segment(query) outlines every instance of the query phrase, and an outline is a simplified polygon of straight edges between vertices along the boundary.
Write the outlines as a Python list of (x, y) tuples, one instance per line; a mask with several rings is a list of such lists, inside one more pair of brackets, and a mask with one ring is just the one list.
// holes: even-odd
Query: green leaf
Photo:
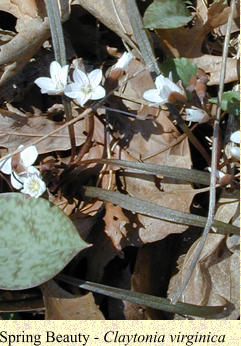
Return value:
[(172, 72), (173, 81), (177, 83), (180, 79), (185, 87), (189, 84), (189, 82), (190, 78), (194, 75), (196, 75), (198, 69), (196, 64), (191, 62), (186, 58), (175, 58), (173, 59), (167, 59), (160, 67), (161, 70), (166, 77), (168, 77), (169, 73)]
[(0, 195), (1, 214), (0, 217), (0, 289), (15, 290), (30, 288), (37, 286), (50, 279), (60, 272), (71, 260), (77, 253), (89, 246), (80, 237), (72, 222), (62, 211), (52, 204), (44, 199), (27, 198), (26, 195), (19, 193), (5, 193)]
[(193, 19), (190, 13), (186, 7), (184, 2), (181, 0), (156, 0), (146, 9), (143, 20), (144, 26), (145, 28), (156, 29), (169, 29), (181, 27), (185, 25)]
[[(240, 93), (237, 91), (227, 91), (222, 94), (222, 100), (221, 107), (223, 111), (229, 111), (227, 112), (236, 116), (239, 116), (240, 112)], [(211, 103), (217, 103), (217, 98), (213, 98), (209, 99), (210, 104)]]
[[(207, 220), (207, 218), (202, 216), (197, 215), (179, 211), (171, 208), (163, 207), (151, 202), (134, 197), (129, 196), (115, 191), (111, 191), (95, 187), (85, 186), (84, 189), (84, 196), (87, 197), (95, 198), (118, 205), (123, 208), (130, 211), (155, 218), (172, 222), (179, 224), (189, 225), (204, 228)], [(239, 228), (230, 224), (225, 223), (220, 221), (214, 220), (212, 225), (217, 229), (217, 233), (225, 234), (230, 233), (239, 234), (240, 232)]]
[(201, 306), (185, 303), (177, 302), (176, 304), (172, 304), (170, 300), (160, 297), (153, 296), (148, 294), (112, 287), (105, 285), (97, 283), (87, 281), (83, 281), (69, 276), (63, 275), (59, 275), (56, 279), (87, 290), (108, 296), (114, 298), (132, 302), (133, 303), (173, 313), (209, 318), (209, 319), (214, 318), (216, 319), (221, 318), (228, 316), (233, 309), (232, 305), (228, 303), (222, 306)]
[(177, 167), (165, 166), (147, 163), (136, 162), (130, 161), (120, 160), (106, 159), (102, 159), (101, 162), (109, 164), (118, 166), (122, 168), (127, 168), (139, 171), (140, 172), (146, 174), (162, 175), (171, 178), (177, 179), (183, 181), (187, 181), (199, 184), (210, 185), (210, 173), (197, 170), (193, 169), (188, 169)]

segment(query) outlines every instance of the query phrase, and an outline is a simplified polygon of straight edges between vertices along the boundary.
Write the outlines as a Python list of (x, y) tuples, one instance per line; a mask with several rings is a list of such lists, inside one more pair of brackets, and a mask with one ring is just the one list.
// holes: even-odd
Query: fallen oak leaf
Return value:
[[(0, 145), (6, 148), (10, 151), (16, 148), (21, 144), (25, 145), (31, 142), (33, 138), (40, 138), (45, 135), (56, 129), (61, 128), (62, 124), (48, 119), (42, 116), (26, 117), (18, 115), (14, 113), (4, 111), (5, 116), (0, 110), (0, 121), (1, 125), (0, 134)], [(71, 148), (68, 132), (68, 128), (64, 128), (56, 134), (52, 134), (42, 142), (38, 143), (37, 148), (39, 154), (61, 150), (67, 150)], [(75, 127), (77, 131), (76, 141), (78, 146), (84, 143), (86, 138), (84, 134), (85, 128), (85, 122), (81, 121), (76, 124)]]

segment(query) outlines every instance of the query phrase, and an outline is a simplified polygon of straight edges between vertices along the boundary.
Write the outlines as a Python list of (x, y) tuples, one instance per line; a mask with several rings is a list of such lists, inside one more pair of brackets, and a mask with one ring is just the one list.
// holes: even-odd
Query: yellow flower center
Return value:
[(28, 188), (29, 186), (29, 190), (31, 190), (33, 192), (38, 192), (40, 188), (40, 184), (38, 180), (33, 178), (29, 183)]
[(88, 94), (92, 92), (92, 87), (89, 83), (89, 85), (81, 88), (81, 92), (85, 93), (83, 94)]

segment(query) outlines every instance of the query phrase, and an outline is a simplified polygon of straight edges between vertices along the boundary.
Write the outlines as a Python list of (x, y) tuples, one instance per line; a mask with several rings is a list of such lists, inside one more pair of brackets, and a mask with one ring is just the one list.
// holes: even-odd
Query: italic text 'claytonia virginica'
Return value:
[(86, 75), (83, 71), (79, 70), (81, 69), (76, 68), (73, 73), (73, 78), (74, 82), (67, 85), (64, 92), (66, 96), (74, 99), (82, 106), (89, 100), (96, 100), (100, 99), (104, 97), (106, 93), (104, 88), (100, 85), (102, 78), (102, 71), (99, 69), (94, 70)]
[(41, 93), (46, 93), (49, 95), (56, 95), (63, 94), (65, 88), (67, 84), (68, 72), (69, 67), (70, 66), (66, 65), (62, 67), (61, 66), (57, 61), (53, 61), (50, 65), (50, 74), (51, 78), (45, 77), (41, 77), (37, 78), (34, 82), (40, 89), (41, 87)]
[(144, 92), (143, 96), (146, 100), (151, 102), (155, 105), (161, 105), (165, 104), (169, 102), (169, 98), (172, 93), (177, 93), (185, 97), (185, 92), (172, 81), (172, 76), (170, 72), (169, 77), (169, 78), (164, 77), (163, 75), (159, 75), (156, 79), (155, 81), (156, 89), (150, 89)]
[[(14, 188), (18, 190), (22, 189), (21, 192), (25, 193), (33, 197), (39, 197), (46, 189), (45, 183), (40, 179), (40, 173), (38, 169), (32, 166), (35, 161), (36, 161), (38, 154), (37, 150), (35, 146), (29, 146), (19, 153), (5, 160), (0, 160), (0, 171), (5, 174), (10, 175), (11, 184)], [(35, 180), (36, 184), (35, 185), (31, 184), (32, 189), (30, 189), (30, 182)], [(20, 145), (18, 149), (21, 149), (24, 145)]]

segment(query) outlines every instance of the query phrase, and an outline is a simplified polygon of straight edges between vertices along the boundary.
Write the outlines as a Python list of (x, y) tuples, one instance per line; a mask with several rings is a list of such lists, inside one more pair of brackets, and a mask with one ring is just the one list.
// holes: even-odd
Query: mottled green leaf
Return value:
[(0, 218), (0, 289), (17, 290), (37, 286), (53, 277), (63, 269), (77, 253), (89, 246), (80, 237), (71, 220), (58, 208), (43, 198), (36, 199), (27, 197), (20, 193), (8, 193), (4, 194), (0, 194), (1, 213)]
[(189, 11), (187, 9), (183, 0), (156, 0), (146, 9), (143, 20), (145, 28), (162, 29), (169, 29), (181, 27), (187, 24), (192, 18)]

